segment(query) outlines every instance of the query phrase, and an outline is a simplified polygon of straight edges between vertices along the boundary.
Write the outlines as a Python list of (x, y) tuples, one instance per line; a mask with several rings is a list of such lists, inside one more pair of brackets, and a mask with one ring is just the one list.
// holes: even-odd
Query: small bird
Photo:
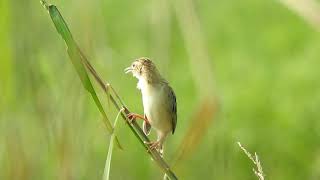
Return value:
[(171, 131), (173, 135), (174, 134), (177, 122), (177, 106), (175, 93), (168, 83), (160, 74), (154, 63), (148, 58), (143, 57), (135, 60), (131, 65), (131, 66), (125, 69), (125, 73), (132, 73), (138, 80), (137, 88), (140, 89), (142, 96), (144, 112), (144, 116), (134, 113), (127, 114), (130, 120), (134, 120), (137, 118), (143, 119), (143, 130), (146, 135), (149, 135), (151, 127), (156, 130), (157, 136), (157, 140), (153, 142), (148, 143), (151, 149), (157, 149), (162, 155), (163, 149), (163, 144), (166, 138)]

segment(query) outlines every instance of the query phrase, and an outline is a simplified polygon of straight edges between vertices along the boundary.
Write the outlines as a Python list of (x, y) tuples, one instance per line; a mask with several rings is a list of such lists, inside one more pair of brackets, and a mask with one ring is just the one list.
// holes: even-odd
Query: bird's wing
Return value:
[(172, 130), (172, 134), (174, 134), (177, 122), (177, 105), (176, 98), (175, 94), (173, 90), (170, 86), (168, 86), (169, 88), (168, 98), (169, 104), (168, 109), (169, 107), (168, 111), (171, 115)]

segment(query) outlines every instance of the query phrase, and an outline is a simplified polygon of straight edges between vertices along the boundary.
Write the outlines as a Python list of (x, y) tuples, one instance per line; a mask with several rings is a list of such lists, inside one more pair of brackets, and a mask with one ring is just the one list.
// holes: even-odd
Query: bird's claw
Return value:
[(135, 120), (136, 120), (136, 117), (134, 113), (129, 113), (128, 115), (127, 113), (127, 117), (130, 124), (131, 123)]
[(149, 145), (148, 153), (149, 152), (153, 150), (160, 150), (161, 146), (159, 141), (155, 141), (157, 142), (143, 142), (148, 145)]

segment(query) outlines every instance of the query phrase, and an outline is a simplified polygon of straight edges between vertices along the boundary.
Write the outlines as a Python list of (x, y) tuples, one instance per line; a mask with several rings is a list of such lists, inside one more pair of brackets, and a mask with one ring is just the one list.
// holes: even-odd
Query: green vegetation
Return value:
[[(235, 142), (239, 141), (252, 152), (257, 152), (267, 179), (320, 179), (320, 114), (318, 110), (320, 106), (319, 59), (320, 34), (302, 18), (277, 1), (232, 0), (226, 1), (193, 1), (194, 8), (200, 22), (202, 36), (208, 52), (216, 91), (212, 93), (219, 98), (217, 114), (209, 119), (210, 123), (203, 136), (198, 136), (199, 142), (188, 155), (181, 159), (176, 159), (178, 149), (194, 119), (195, 113), (199, 111), (203, 97), (199, 89), (196, 74), (192, 73), (197, 61), (190, 61), (190, 49), (186, 41), (186, 31), (181, 30), (181, 21), (176, 10), (186, 8), (183, 3), (162, 3), (168, 1), (102, 1), (98, 0), (86, 1), (65, 1), (58, 0), (49, 2), (57, 5), (64, 16), (75, 39), (98, 73), (116, 89), (132, 112), (142, 113), (142, 105), (139, 92), (136, 88), (136, 80), (122, 72), (135, 58), (145, 56), (152, 58), (176, 91), (178, 104), (178, 122), (176, 133), (168, 138), (165, 149), (165, 158), (180, 179), (195, 179), (201, 177), (208, 179), (257, 179), (252, 171), (252, 164)], [(1, 0), (0, 5), (0, 169), (0, 179), (99, 179), (103, 177), (110, 137), (102, 120), (101, 115), (90, 95), (84, 88), (66, 52), (66, 48), (46, 12), (37, 1), (17, 1)], [(124, 122), (120, 119), (117, 125), (117, 136), (124, 150), (114, 147), (112, 157), (110, 179), (160, 179), (163, 175)], [(108, 107), (108, 101), (101, 101), (110, 120), (114, 120), (118, 112)], [(98, 97), (106, 99), (103, 91), (92, 81)], [(197, 120), (202, 124), (202, 117)], [(195, 37), (190, 33), (189, 38)], [(151, 139), (155, 138), (153, 133)]]

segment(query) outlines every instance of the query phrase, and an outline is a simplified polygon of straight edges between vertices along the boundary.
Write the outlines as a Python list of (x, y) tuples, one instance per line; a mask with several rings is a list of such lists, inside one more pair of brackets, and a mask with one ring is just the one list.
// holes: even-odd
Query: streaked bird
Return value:
[(143, 130), (146, 135), (149, 135), (151, 127), (156, 131), (157, 135), (157, 140), (149, 143), (151, 149), (157, 149), (162, 155), (163, 149), (163, 144), (167, 137), (170, 133), (174, 134), (177, 122), (177, 106), (175, 93), (168, 83), (160, 74), (154, 63), (150, 59), (142, 57), (135, 60), (131, 65), (131, 66), (125, 69), (125, 73), (132, 73), (138, 80), (137, 88), (141, 90), (144, 112), (144, 116), (135, 113), (131, 113), (127, 116), (130, 120), (134, 120), (137, 118), (143, 119)]

